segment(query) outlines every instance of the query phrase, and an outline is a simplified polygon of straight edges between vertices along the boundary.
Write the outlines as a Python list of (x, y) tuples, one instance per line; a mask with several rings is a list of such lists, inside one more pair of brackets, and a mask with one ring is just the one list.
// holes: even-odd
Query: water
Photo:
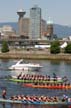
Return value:
[[(0, 79), (0, 96), (1, 98), (2, 91), (5, 87), (7, 90), (7, 97), (9, 97), (13, 95), (23, 94), (28, 95), (42, 95), (55, 96), (53, 95), (59, 96), (63, 96), (61, 95), (65, 94), (69, 96), (71, 96), (71, 90), (50, 90), (46, 89), (42, 90), (44, 89), (26, 88), (21, 86), (21, 84), (16, 83), (8, 81), (9, 80)], [(46, 61), (42, 60), (38, 61), (36, 60), (34, 61), (29, 61), (31, 62), (40, 63), (43, 67), (40, 71), (36, 72), (23, 72), (25, 73), (36, 74), (51, 75), (51, 77), (53, 73), (56, 73), (57, 75), (62, 77), (63, 76), (67, 76), (69, 79), (71, 83), (71, 61), (54, 61), (50, 60)], [(69, 106), (64, 105), (66, 106), (54, 105), (55, 106), (51, 105), (28, 105), (12, 104), (14, 105), (10, 104), (0, 104), (0, 108), (69, 108)], [(15, 75), (19, 73), (19, 71), (12, 71), (8, 70), (9, 66), (11, 66), (11, 65), (16, 63), (18, 61), (16, 60), (0, 60), (0, 76)]]

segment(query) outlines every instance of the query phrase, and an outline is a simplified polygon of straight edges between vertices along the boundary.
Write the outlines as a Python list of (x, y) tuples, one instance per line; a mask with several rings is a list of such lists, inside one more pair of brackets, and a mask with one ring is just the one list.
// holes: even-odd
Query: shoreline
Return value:
[(62, 54), (64, 53), (56, 54), (50, 54), (44, 53), (46, 54), (42, 53), (41, 54), (37, 53), (22, 53), (12, 52), (14, 53), (10, 52), (12, 53), (6, 52), (8, 53), (0, 53), (0, 59), (26, 59), (39, 60), (69, 60), (70, 62), (71, 58), (71, 54)]

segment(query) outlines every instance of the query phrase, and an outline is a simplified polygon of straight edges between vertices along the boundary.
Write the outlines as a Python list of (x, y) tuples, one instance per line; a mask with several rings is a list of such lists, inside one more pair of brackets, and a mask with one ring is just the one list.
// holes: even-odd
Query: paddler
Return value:
[(22, 77), (22, 71), (17, 77), (17, 79), (21, 79), (19, 78)]

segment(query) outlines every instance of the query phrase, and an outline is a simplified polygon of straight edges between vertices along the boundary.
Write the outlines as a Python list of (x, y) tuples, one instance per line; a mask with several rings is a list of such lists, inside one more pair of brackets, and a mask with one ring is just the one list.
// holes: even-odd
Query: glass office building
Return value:
[(37, 7), (39, 6), (35, 6), (31, 8), (30, 11), (30, 20), (29, 33), (29, 37), (32, 39), (37, 39), (41, 38), (41, 8)]

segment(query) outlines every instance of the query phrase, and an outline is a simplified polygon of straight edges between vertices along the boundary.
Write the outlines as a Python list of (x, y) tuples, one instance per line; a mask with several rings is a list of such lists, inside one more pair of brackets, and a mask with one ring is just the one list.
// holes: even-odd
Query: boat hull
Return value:
[(49, 89), (71, 89), (71, 85), (69, 86), (55, 86), (47, 85), (49, 86), (45, 85), (46, 86), (42, 85), (37, 85), (26, 83), (28, 84), (23, 84), (22, 86), (34, 88), (38, 88)]
[(0, 99), (0, 103), (6, 103), (19, 104), (25, 104), (30, 105), (28, 104), (39, 105), (71, 105), (71, 102), (61, 102), (63, 101), (57, 102), (46, 102), (38, 101), (34, 101), (22, 100), (16, 100), (4, 99)]
[(61, 80), (56, 81), (50, 80), (51, 81), (45, 80), (28, 80), (22, 79), (24, 80), (20, 79), (14, 78), (10, 78), (7, 80), (15, 82), (28, 83), (37, 83), (35, 82), (42, 83), (57, 83), (55, 84), (60, 83), (64, 82)]

